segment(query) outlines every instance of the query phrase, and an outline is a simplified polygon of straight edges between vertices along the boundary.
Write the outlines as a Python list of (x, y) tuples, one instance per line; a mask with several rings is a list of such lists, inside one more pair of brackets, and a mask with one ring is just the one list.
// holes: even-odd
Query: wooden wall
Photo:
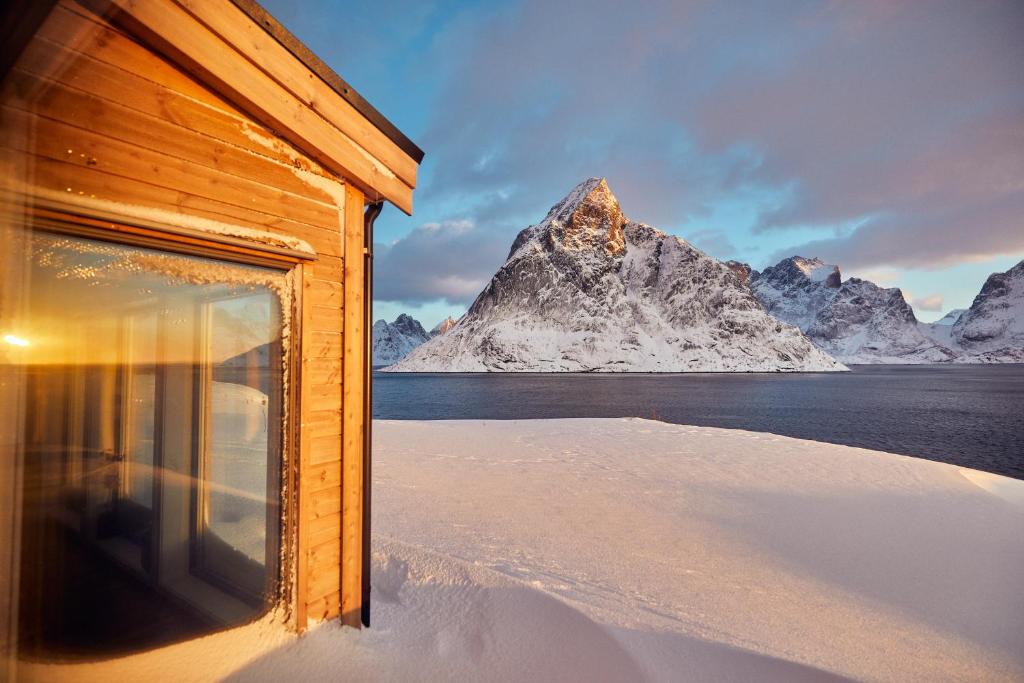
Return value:
[[(302, 267), (301, 412), (295, 601), (297, 626), (338, 615), (341, 605), (343, 380), (361, 382), (353, 368), (362, 361), (363, 326), (350, 327), (351, 338), (344, 343), (344, 305), (361, 301), (362, 225), (363, 193), (335, 176), (181, 69), (75, 2), (61, 0), (4, 81), (0, 93), (0, 168), (6, 179), (20, 173), (29, 184), (48, 191), (146, 206), (299, 237), (316, 249), (317, 260)], [(348, 387), (349, 398), (359, 397), (359, 414), (346, 415), (346, 467), (353, 466), (355, 443), (361, 440), (361, 387)], [(357, 480), (349, 477), (345, 529), (361, 526), (361, 508), (352, 508)], [(350, 248), (358, 242), (350, 290), (345, 289), (346, 234)], [(358, 546), (346, 530), (345, 557), (359, 567)], [(346, 610), (358, 609), (358, 595), (345, 595)], [(345, 351), (356, 353), (345, 370)], [(345, 470), (346, 477), (361, 476), (361, 470)]]

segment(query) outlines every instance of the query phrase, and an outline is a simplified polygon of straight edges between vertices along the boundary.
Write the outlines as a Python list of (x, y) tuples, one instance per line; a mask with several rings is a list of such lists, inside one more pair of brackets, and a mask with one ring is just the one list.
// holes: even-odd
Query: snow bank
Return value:
[[(1024, 482), (988, 475), (988, 489), (970, 481), (960, 468), (913, 458), (751, 432), (682, 426), (637, 419), (523, 421), (377, 422), (374, 492), (375, 532), (501, 574), (573, 608), (614, 638), (615, 646), (646, 678), (658, 680), (796, 680), (834, 675), (871, 680), (1020, 680), (1024, 673), (1024, 510), (1005, 490), (1024, 490)], [(470, 618), (515, 623), (525, 631), (550, 628), (542, 611), (531, 609), (532, 618), (474, 608), (469, 589), (435, 616), (438, 627)], [(528, 649), (518, 650), (521, 661), (510, 665), (506, 656), (518, 641), (484, 636), (474, 678), (511, 679), (532, 655)], [(609, 670), (589, 624), (579, 637), (552, 635), (561, 648), (594, 646), (594, 664), (578, 670), (572, 678), (596, 678)], [(378, 629), (401, 629), (402, 611), (385, 611), (379, 594), (375, 603)], [(424, 657), (433, 666), (467, 666), (467, 661), (437, 650)], [(1003, 495), (993, 495), (992, 481), (1000, 482)], [(554, 667), (545, 678), (558, 679), (562, 670)]]
[[(174, 670), (175, 680), (295, 681), (578, 680), (595, 681), (1022, 680), (1024, 662), (1024, 482), (917, 459), (760, 433), (675, 425), (637, 419), (411, 422), (375, 422), (373, 629), (359, 632), (327, 623), (296, 639), (269, 621), (120, 661), (115, 671), (133, 679)], [(118, 678), (90, 665), (78, 670), (104, 682)]]
[(286, 674), (306, 679), (394, 680), (781, 681), (822, 680), (1020, 680), (1024, 673), (1024, 508), (1010, 492), (1024, 492), (1024, 482), (912, 458), (751, 432), (682, 426), (637, 419), (407, 422), (375, 422), (374, 509), (375, 513), (374, 628), (358, 634), (327, 626), (239, 671), (234, 680), (278, 680)]

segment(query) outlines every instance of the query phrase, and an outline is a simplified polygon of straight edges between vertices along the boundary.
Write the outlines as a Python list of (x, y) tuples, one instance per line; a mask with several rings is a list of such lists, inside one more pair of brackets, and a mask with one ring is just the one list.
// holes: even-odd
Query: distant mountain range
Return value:
[(691, 371), (829, 371), (846, 369), (810, 342), (797, 328), (769, 316), (754, 297), (747, 283), (731, 267), (700, 252), (685, 241), (626, 218), (604, 179), (591, 178), (573, 189), (539, 224), (523, 229), (512, 244), (508, 258), (461, 319), (449, 331), (422, 344), (388, 370), (399, 371), (599, 371), (684, 372)]
[(948, 331), (950, 345), (959, 355), (956, 361), (989, 363), (1008, 362), (1024, 362), (1024, 260), (1007, 271), (990, 275), (969, 308), (960, 314), (951, 326), (937, 323), (925, 327), (926, 331), (940, 342), (943, 338), (936, 333)]
[(754, 294), (770, 314), (799, 327), (815, 344), (843, 363), (925, 363), (944, 362), (954, 359), (957, 354), (922, 331), (913, 311), (898, 288), (882, 288), (869, 281), (853, 278), (843, 281), (838, 267), (814, 258), (790, 257), (760, 273), (751, 271), (750, 281)]
[(440, 322), (427, 334), (421, 323), (407, 314), (400, 314), (393, 322), (389, 323), (382, 319), (377, 321), (372, 328), (372, 362), (373, 366), (389, 365), (396, 362), (429, 339), (445, 333), (455, 325), (456, 321), (450, 317)]
[(626, 218), (604, 179), (591, 178), (578, 186), (550, 210), (542, 222), (522, 230), (513, 243), (508, 258), (462, 318), (445, 320), (429, 333), (408, 315), (374, 325), (374, 365), (391, 365), (390, 371), (818, 371), (843, 369), (842, 363), (1024, 362), (1024, 263), (990, 276), (969, 309), (956, 309), (934, 323), (920, 323), (899, 288), (883, 288), (860, 278), (842, 279), (839, 268), (815, 258), (790, 257), (760, 272), (741, 262), (718, 262), (682, 240)]
[(790, 257), (761, 272), (750, 270), (748, 278), (755, 295), (769, 313), (800, 328), (816, 344), (838, 360), (848, 364), (862, 363), (1017, 362), (1024, 360), (1024, 261), (1006, 272), (990, 276), (969, 309), (952, 310), (936, 323), (920, 323), (899, 288), (882, 288), (869, 281), (853, 278), (842, 280), (838, 267), (814, 258)]
[(382, 319), (375, 322), (372, 329), (372, 364), (375, 366), (392, 364), (404, 357), (415, 348), (427, 341), (430, 337), (419, 321), (406, 314), (400, 314), (393, 322), (389, 323)]

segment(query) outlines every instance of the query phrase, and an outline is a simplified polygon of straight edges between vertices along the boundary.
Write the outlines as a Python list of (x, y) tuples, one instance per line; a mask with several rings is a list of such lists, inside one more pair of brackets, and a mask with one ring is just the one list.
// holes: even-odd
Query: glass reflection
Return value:
[(33, 235), (27, 314), (16, 327), (29, 344), (1, 361), (23, 373), (25, 388), (19, 622), (19, 649), (23, 656), (51, 659), (112, 654), (158, 645), (249, 620), (264, 612), (273, 599), (278, 568), (283, 362), (281, 297), (286, 288), (284, 272), (101, 242), (37, 232)]

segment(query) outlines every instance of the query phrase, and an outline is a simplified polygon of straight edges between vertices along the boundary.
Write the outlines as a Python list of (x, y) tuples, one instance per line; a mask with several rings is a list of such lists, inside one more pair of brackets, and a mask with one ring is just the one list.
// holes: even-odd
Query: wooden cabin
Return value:
[(0, 165), (0, 548), (0, 643), (6, 655), (2, 678), (16, 679), (25, 662), (102, 661), (266, 620), (296, 632), (334, 617), (354, 627), (369, 620), (369, 313), (372, 222), (385, 200), (409, 214), (422, 151), (252, 0), (17, 0), (0, 11)]

